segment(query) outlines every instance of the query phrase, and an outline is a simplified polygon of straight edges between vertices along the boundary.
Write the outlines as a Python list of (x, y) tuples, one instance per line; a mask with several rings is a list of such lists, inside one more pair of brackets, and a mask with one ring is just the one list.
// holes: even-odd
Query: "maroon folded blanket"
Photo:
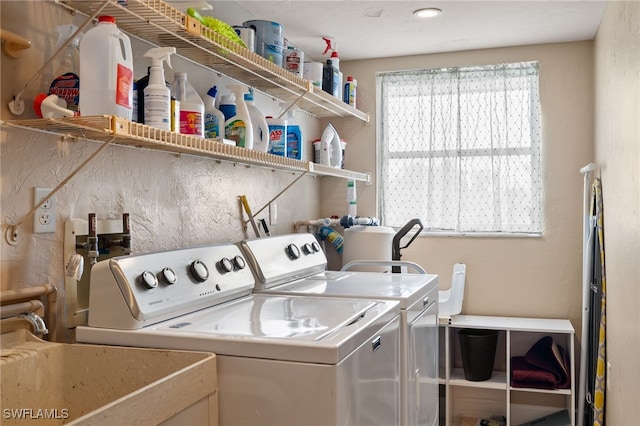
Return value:
[(547, 389), (565, 389), (570, 387), (570, 370), (568, 356), (562, 347), (556, 344), (551, 336), (545, 336), (533, 345), (524, 357), (512, 357), (511, 363), (512, 377), (512, 386), (517, 387), (529, 387)]

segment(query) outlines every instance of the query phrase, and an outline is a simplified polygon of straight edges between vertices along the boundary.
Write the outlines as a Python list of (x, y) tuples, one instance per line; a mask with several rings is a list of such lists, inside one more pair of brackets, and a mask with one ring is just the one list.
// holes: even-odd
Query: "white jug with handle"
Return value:
[(342, 148), (339, 135), (334, 127), (329, 123), (322, 134), (320, 145), (320, 164), (333, 167), (340, 168), (342, 164)]

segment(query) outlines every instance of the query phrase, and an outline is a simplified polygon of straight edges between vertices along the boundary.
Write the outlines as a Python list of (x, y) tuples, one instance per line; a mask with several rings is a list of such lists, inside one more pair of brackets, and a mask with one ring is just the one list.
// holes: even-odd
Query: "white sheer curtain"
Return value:
[(541, 233), (540, 129), (537, 62), (475, 67), (404, 71), (378, 74), (380, 163), (379, 186), (381, 197), (381, 219), (386, 226), (401, 226), (413, 217), (421, 218), (427, 230), (460, 233), (474, 232)]

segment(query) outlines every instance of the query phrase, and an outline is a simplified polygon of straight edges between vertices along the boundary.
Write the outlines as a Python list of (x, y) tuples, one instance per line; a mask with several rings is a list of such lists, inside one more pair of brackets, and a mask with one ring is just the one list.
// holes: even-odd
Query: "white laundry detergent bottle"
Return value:
[(253, 130), (253, 149), (262, 152), (267, 152), (269, 145), (269, 126), (265, 117), (255, 104), (253, 94), (253, 90), (250, 88), (248, 93), (244, 93), (244, 98), (250, 117)]
[(144, 105), (144, 124), (163, 130), (171, 131), (171, 93), (170, 88), (166, 86), (163, 64), (165, 60), (171, 68), (170, 58), (171, 54), (177, 53), (175, 47), (161, 47), (148, 50), (143, 56), (151, 58), (151, 65), (149, 68), (149, 76), (148, 85), (143, 89)]
[(229, 85), (228, 87), (235, 95), (236, 108), (235, 115), (225, 121), (225, 137), (236, 142), (236, 146), (253, 149), (253, 128), (249, 111), (245, 102), (244, 101), (244, 95), (248, 90), (242, 85)]
[(130, 40), (128, 36), (117, 28), (115, 17), (103, 15), (99, 17), (99, 23), (85, 33), (80, 42), (80, 87), (79, 104), (80, 114), (84, 116), (99, 115), (115, 115), (131, 121), (133, 108), (133, 59)]
[(188, 83), (186, 72), (175, 72), (174, 79), (171, 85), (171, 95), (178, 101), (180, 106), (179, 119), (179, 133), (197, 136), (204, 138), (204, 103), (194, 88)]

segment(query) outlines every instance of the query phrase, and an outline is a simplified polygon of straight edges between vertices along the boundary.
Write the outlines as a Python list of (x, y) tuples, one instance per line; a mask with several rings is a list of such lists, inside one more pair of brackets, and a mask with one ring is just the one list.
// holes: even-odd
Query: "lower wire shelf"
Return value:
[(293, 159), (226, 144), (220, 139), (207, 139), (158, 129), (115, 116), (103, 115), (97, 116), (20, 120), (4, 121), (6, 125), (41, 131), (73, 138), (106, 142), (122, 145), (151, 149), (180, 154), (186, 154), (210, 158), (218, 160), (296, 173), (308, 174), (312, 176), (331, 176), (371, 183), (371, 174), (363, 173), (316, 164), (312, 162)]

